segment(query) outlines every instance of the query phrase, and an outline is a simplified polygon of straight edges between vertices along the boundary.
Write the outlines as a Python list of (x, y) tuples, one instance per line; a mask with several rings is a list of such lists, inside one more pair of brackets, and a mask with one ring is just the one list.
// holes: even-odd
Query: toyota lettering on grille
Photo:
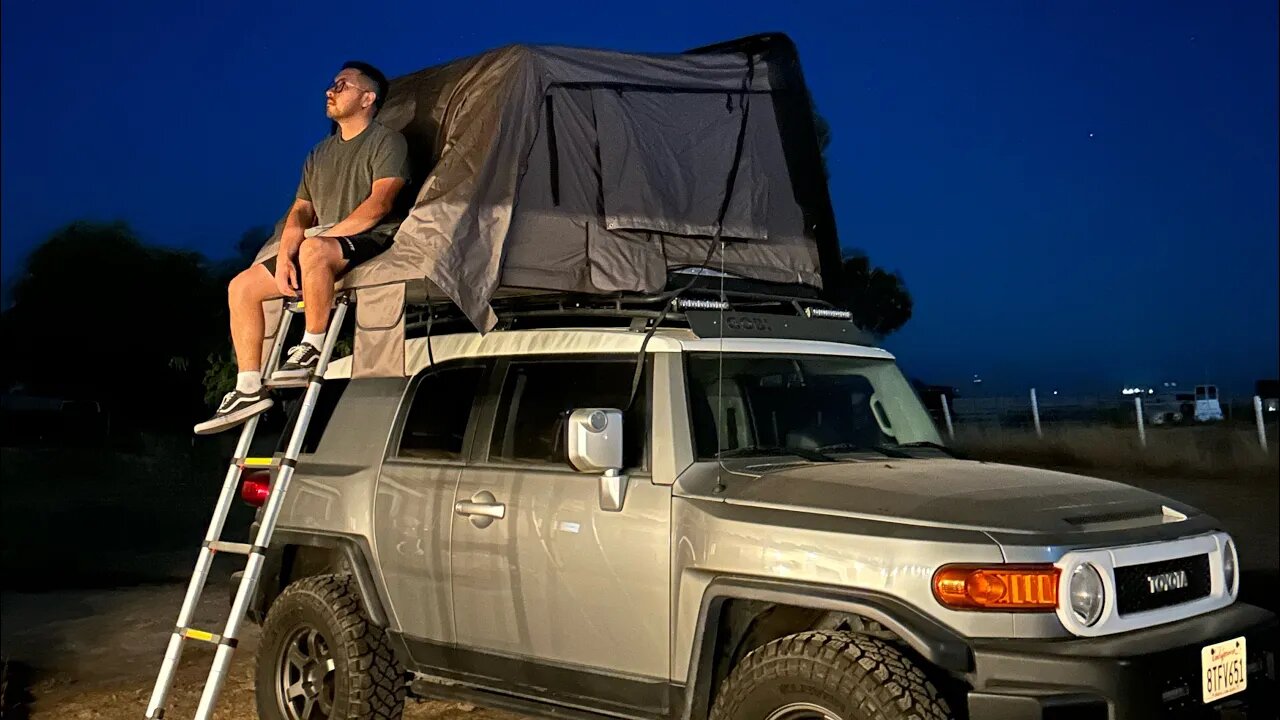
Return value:
[(1149, 594), (1156, 594), (1176, 589), (1182, 589), (1188, 587), (1188, 580), (1186, 572), (1182, 570), (1179, 570), (1145, 577), (1149, 588)]

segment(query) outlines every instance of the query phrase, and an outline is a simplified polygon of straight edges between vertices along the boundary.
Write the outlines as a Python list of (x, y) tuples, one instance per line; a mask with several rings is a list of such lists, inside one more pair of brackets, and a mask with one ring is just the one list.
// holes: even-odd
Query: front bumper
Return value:
[[(1055, 718), (1087, 720), (1124, 720), (1154, 718), (1276, 718), (1276, 679), (1277, 619), (1273, 613), (1241, 602), (1220, 610), (1168, 624), (1106, 637), (1056, 640), (973, 639), (974, 671), (970, 674), (969, 717), (973, 720), (1037, 720)], [(1202, 703), (1201, 672), (1201, 647), (1241, 636), (1247, 637), (1248, 689), (1210, 705)]]

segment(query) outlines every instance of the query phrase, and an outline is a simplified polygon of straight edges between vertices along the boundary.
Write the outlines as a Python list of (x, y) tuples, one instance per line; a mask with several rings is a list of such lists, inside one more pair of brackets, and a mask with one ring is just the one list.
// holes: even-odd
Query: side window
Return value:
[(461, 459), (465, 434), (474, 405), (480, 380), (484, 369), (480, 366), (466, 366), (446, 367), (427, 372), (418, 383), (401, 436), (397, 456), (406, 458), (445, 460)]
[(349, 383), (349, 379), (338, 379), (336, 380), (326, 380), (322, 386), (315, 405), (312, 416), (302, 443), (301, 454), (307, 454), (315, 452), (332, 417), (342, 395)]
[(635, 404), (626, 410), (636, 367), (634, 358), (607, 361), (582, 359), (513, 361), (509, 365), (503, 385), (489, 450), (489, 461), (569, 466), (565, 436), (569, 416), (574, 409), (593, 407), (624, 409), (624, 463), (630, 468), (643, 467), (648, 423), (647, 399), (648, 373), (647, 366)]
[[(275, 452), (285, 452), (292, 437), (304, 395), (299, 395), (283, 401), (262, 415), (248, 455), (252, 457), (270, 456)], [(326, 380), (322, 386), (300, 449), (300, 455), (315, 453), (342, 396), (350, 381), (346, 378)]]

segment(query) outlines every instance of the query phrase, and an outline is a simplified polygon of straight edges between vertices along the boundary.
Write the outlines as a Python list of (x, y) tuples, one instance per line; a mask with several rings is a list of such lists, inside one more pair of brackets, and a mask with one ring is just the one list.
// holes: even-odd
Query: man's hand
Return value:
[(401, 178), (381, 178), (373, 182), (370, 195), (345, 218), (319, 235), (323, 237), (345, 237), (359, 234), (374, 228), (393, 208), (396, 197), (405, 184), (405, 180)]
[(296, 266), (292, 258), (283, 254), (277, 257), (275, 279), (277, 288), (281, 294), (287, 297), (296, 297), (301, 290)]
[(277, 290), (286, 297), (296, 297), (300, 291), (300, 281), (295, 263), (304, 235), (304, 229), (316, 219), (312, 203), (308, 200), (297, 198), (288, 213), (281, 237), (277, 258), (275, 276)]

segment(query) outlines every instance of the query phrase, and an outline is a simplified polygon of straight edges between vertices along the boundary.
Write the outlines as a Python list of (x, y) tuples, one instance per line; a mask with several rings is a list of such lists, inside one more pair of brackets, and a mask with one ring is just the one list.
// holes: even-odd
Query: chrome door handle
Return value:
[(463, 501), (455, 504), (455, 510), (457, 514), (467, 516), (481, 516), (496, 519), (502, 519), (505, 515), (505, 504), (493, 504)]
[(486, 527), (496, 519), (504, 519), (506, 507), (503, 503), (497, 502), (495, 497), (488, 491), (481, 491), (472, 496), (471, 501), (460, 501), (455, 503), (455, 513), (464, 516), (469, 516), (474, 525), (481, 528)]

